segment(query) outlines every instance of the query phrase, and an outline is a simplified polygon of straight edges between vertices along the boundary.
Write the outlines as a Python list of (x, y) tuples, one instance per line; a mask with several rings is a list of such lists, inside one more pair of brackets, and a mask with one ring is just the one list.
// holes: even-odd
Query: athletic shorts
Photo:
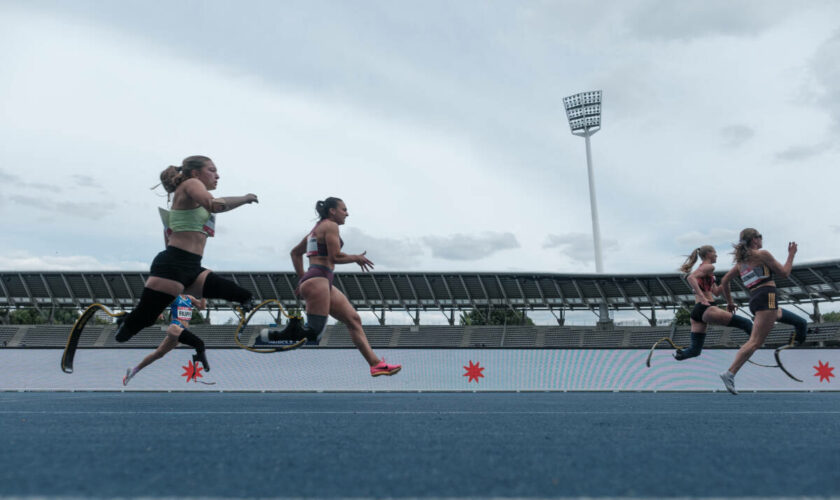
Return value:
[(767, 310), (778, 310), (776, 287), (772, 286), (763, 286), (752, 290), (750, 295), (749, 306), (750, 311), (754, 314), (757, 312)]
[(201, 273), (206, 270), (201, 265), (202, 256), (171, 246), (167, 246), (166, 250), (159, 253), (152, 262), (150, 270), (150, 275), (156, 277), (172, 280), (179, 282), (186, 287), (192, 285)]
[(703, 322), (702, 316), (708, 308), (717, 306), (714, 302), (711, 302), (710, 305), (705, 305), (700, 303), (696, 303), (690, 314), (690, 318), (695, 321), (699, 322)]
[(320, 277), (327, 278), (329, 282), (331, 287), (333, 286), (334, 274), (332, 270), (325, 266), (314, 264), (309, 266), (309, 268), (306, 272), (300, 279), (298, 285), (298, 289), (303, 282), (311, 278)]

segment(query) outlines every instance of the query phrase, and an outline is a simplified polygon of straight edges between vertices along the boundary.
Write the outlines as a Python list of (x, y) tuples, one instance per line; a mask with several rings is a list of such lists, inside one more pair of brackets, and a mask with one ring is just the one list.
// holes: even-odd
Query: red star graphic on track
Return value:
[(482, 373), (485, 368), (480, 366), (480, 362), (476, 362), (474, 365), (470, 359), (469, 366), (462, 366), (467, 371), (462, 375), (468, 378), (468, 383), (472, 382), (474, 379), (477, 384), (479, 378), (484, 378), (484, 375)]
[(181, 366), (185, 371), (180, 375), (186, 377), (186, 382), (192, 380), (196, 383), (198, 378), (202, 378), (203, 376), (200, 372), (204, 369), (197, 364), (195, 364), (190, 360), (187, 366)]
[(826, 381), (830, 383), (830, 378), (835, 376), (833, 373), (834, 367), (830, 367), (828, 361), (824, 364), (820, 361), (818, 361), (818, 366), (812, 366), (816, 370), (815, 377), (820, 377), (820, 382)]

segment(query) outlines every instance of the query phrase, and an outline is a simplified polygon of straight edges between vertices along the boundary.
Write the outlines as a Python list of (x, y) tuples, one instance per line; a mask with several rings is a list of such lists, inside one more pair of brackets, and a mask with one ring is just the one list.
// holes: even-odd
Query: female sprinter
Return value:
[[(206, 298), (219, 298), (239, 303), (246, 312), (251, 309), (251, 292), (201, 266), (201, 260), (208, 237), (214, 236), (215, 214), (232, 210), (245, 204), (257, 202), (257, 196), (253, 194), (235, 197), (215, 198), (209, 193), (216, 188), (219, 177), (216, 166), (209, 158), (202, 156), (192, 156), (185, 159), (179, 167), (171, 166), (160, 173), (160, 180), (166, 192), (172, 195), (171, 211), (161, 211), (165, 228), (166, 249), (158, 254), (151, 264), (150, 273), (138, 305), (127, 315), (119, 319), (115, 337), (118, 342), (126, 342), (142, 329), (153, 324), (163, 310), (183, 293)], [(203, 340), (185, 328), (178, 337), (179, 342), (194, 347), (206, 371), (210, 370), (205, 354)]]
[(776, 321), (794, 326), (795, 332), (792, 340), (799, 344), (805, 341), (807, 333), (807, 322), (799, 316), (778, 307), (774, 275), (784, 278), (790, 275), (794, 257), (798, 248), (796, 242), (790, 242), (788, 246), (788, 258), (783, 266), (768, 251), (762, 249), (763, 238), (759, 232), (752, 228), (746, 228), (740, 232), (740, 241), (734, 245), (734, 254), (735, 266), (722, 278), (720, 286), (727, 301), (729, 311), (733, 312), (737, 309), (732, 299), (729, 283), (737, 272), (745, 286), (750, 292), (749, 308), (754, 317), (754, 325), (750, 339), (739, 349), (729, 370), (719, 375), (731, 394), (737, 394), (734, 383), (734, 376), (743, 365), (764, 342)]
[[(392, 375), (400, 371), (401, 365), (389, 364), (375, 354), (369, 344), (363, 329), (359, 315), (344, 294), (333, 286), (334, 264), (357, 263), (364, 272), (373, 268), (373, 264), (364, 254), (352, 255), (342, 253), (343, 240), (339, 237), (339, 226), (344, 224), (348, 214), (346, 204), (339, 198), (331, 197), (317, 202), (315, 208), (320, 220), (303, 240), (291, 250), (291, 256), (294, 268), (300, 279), (296, 292), (304, 299), (306, 306), (307, 322), (301, 331), (290, 324), (281, 332), (272, 332), (266, 331), (264, 340), (299, 340), (305, 336), (311, 341), (317, 343), (326, 326), (329, 314), (347, 326), (353, 342), (370, 366), (371, 376)], [(309, 258), (310, 266), (304, 274), (303, 267), (303, 255)]]
[[(178, 345), (180, 336), (184, 331), (188, 331), (189, 323), (192, 318), (193, 308), (202, 309), (206, 308), (206, 299), (198, 300), (191, 295), (181, 294), (173, 302), (170, 308), (170, 324), (166, 331), (167, 335), (154, 352), (145, 357), (136, 367), (127, 369), (126, 374), (123, 378), (123, 386), (127, 385), (130, 380), (141, 370), (155, 361), (163, 357)], [(199, 353), (192, 356), (195, 364), (200, 358)]]
[[(678, 349), (674, 355), (675, 359), (679, 361), (700, 355), (705, 340), (707, 325), (712, 324), (741, 328), (749, 338), (753, 325), (751, 321), (732, 313), (723, 311), (716, 306), (714, 297), (721, 294), (721, 288), (715, 282), (714, 270), (717, 257), (716, 250), (710, 245), (704, 245), (694, 250), (680, 268), (683, 273), (689, 273), (686, 280), (694, 291), (695, 295), (695, 305), (690, 315), (691, 331), (691, 346), (685, 349)], [(692, 269), (699, 256), (701, 263), (693, 272)]]

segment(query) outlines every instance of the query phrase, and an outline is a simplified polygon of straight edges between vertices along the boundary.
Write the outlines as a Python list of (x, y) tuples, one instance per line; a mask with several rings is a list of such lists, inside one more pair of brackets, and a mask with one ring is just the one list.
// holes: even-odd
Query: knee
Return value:
[(358, 313), (354, 311), (351, 315), (348, 316), (347, 321), (347, 326), (359, 329), (361, 328), (361, 319)]

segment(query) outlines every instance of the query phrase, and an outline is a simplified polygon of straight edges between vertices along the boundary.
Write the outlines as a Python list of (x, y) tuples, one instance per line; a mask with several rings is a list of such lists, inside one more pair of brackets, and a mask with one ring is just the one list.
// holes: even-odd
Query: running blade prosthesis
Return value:
[(68, 337), (61, 361), (61, 370), (68, 374), (73, 373), (73, 364), (75, 355), (81, 335), (87, 323), (100, 311), (113, 318), (119, 318), (125, 316), (127, 313), (123, 311), (119, 312), (113, 312), (103, 305), (96, 303), (88, 307), (81, 315), (74, 324)]

